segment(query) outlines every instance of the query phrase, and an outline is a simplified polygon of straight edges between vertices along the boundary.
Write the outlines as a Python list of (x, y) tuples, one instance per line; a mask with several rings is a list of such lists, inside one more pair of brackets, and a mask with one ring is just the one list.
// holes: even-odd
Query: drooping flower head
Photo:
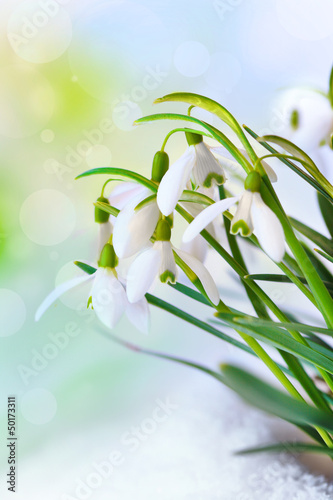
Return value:
[(118, 276), (116, 268), (118, 263), (118, 259), (111, 243), (106, 243), (103, 248), (98, 263), (98, 268), (95, 272), (93, 267), (88, 266), (92, 272), (73, 279), (60, 285), (47, 296), (37, 310), (35, 317), (37, 322), (46, 311), (61, 295), (75, 287), (81, 285), (87, 281), (92, 279), (93, 283), (88, 300), (88, 307), (92, 307), (99, 320), (109, 329), (113, 329), (124, 313), (137, 329), (146, 333), (149, 325), (149, 310), (147, 300), (143, 297), (140, 301), (130, 304), (127, 298), (126, 291), (126, 284), (122, 282)]
[(209, 147), (204, 143), (202, 135), (191, 133), (186, 133), (188, 143), (188, 147), (184, 154), (173, 163), (162, 179), (159, 186), (157, 196), (157, 203), (162, 214), (166, 216), (170, 215), (173, 211), (183, 191), (186, 187), (191, 179), (195, 186), (208, 188), (215, 184), (219, 185), (224, 183), (226, 179), (223, 168), (219, 162), (211, 152)]
[(183, 261), (199, 280), (209, 299), (216, 305), (219, 301), (219, 293), (212, 277), (202, 263), (197, 259), (191, 255), (183, 251), (174, 249), (170, 241), (171, 235), (171, 229), (167, 219), (161, 219), (158, 223), (156, 230), (156, 240), (152, 248), (144, 251), (135, 259), (129, 269), (127, 277), (127, 295), (130, 302), (135, 302), (141, 299), (148, 292), (154, 281), (157, 277), (163, 283), (175, 283), (178, 275), (178, 271), (175, 258), (175, 253)]
[(244, 237), (252, 236), (253, 231), (257, 238), (263, 249), (274, 261), (279, 262), (282, 260), (285, 250), (285, 245), (284, 232), (281, 223), (276, 215), (264, 202), (261, 196), (260, 191), (261, 178), (259, 173), (253, 171), (247, 177), (245, 181), (245, 191), (239, 196), (224, 199), (213, 204), (202, 211), (191, 223), (184, 232), (183, 241), (190, 241), (195, 237), (210, 223), (218, 216), (230, 208), (236, 203), (239, 202), (236, 212), (231, 223), (231, 231), (234, 235), (240, 233)]
[[(131, 257), (147, 245), (155, 230), (156, 226), (161, 214), (156, 201), (156, 197), (152, 196), (152, 192), (148, 188), (141, 186), (139, 190), (125, 205), (118, 215), (115, 224), (113, 238), (113, 242), (117, 255), (121, 258)], [(160, 182), (168, 168), (169, 164), (169, 159), (167, 154), (162, 151), (158, 151), (154, 156), (152, 168), (152, 180), (156, 183)], [(147, 203), (142, 203), (145, 199), (149, 199)]]

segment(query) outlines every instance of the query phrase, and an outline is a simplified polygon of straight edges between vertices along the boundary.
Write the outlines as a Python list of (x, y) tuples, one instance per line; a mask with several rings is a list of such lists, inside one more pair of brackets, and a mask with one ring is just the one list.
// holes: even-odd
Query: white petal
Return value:
[[(250, 190), (245, 190), (242, 195), (234, 217), (233, 218), (231, 224), (231, 233), (234, 234), (240, 233), (244, 236), (250, 236), (253, 231), (253, 225), (251, 213), (251, 209), (253, 198), (253, 194)], [(241, 225), (237, 227), (235, 225), (241, 221), (246, 224), (248, 230)]]
[(169, 169), (163, 177), (160, 183), (157, 194), (157, 201), (160, 211), (166, 216), (170, 215), (173, 211), (190, 177), (190, 175), (195, 163), (195, 150), (194, 146), (190, 146), (181, 157), (172, 164)]
[(99, 223), (98, 247), (98, 260), (100, 256), (100, 254), (104, 246), (108, 241), (112, 233), (113, 227), (110, 221), (105, 222), (107, 223)]
[[(196, 184), (203, 187), (209, 187), (214, 184), (222, 184), (226, 180), (224, 172), (221, 165), (214, 156), (204, 142), (195, 145), (196, 156), (195, 163), (193, 170), (193, 176)], [(215, 178), (210, 179), (211, 175), (221, 177), (221, 182), (217, 182)]]
[(113, 243), (116, 254), (120, 258), (126, 258), (131, 256), (141, 250), (147, 244), (155, 229), (160, 215), (160, 213), (155, 200), (135, 212), (135, 207), (145, 198), (151, 195), (151, 191), (148, 190), (133, 199), (118, 215), (115, 223), (113, 235)]
[(139, 196), (144, 193), (146, 189), (143, 185), (132, 182), (120, 182), (112, 191), (109, 197), (109, 201), (111, 205), (121, 210), (125, 207), (128, 202), (130, 202), (133, 197)]
[(257, 237), (259, 242), (263, 249), (274, 261), (279, 262), (282, 260), (285, 250), (285, 241), (283, 228), (278, 218), (275, 214), (264, 202), (259, 193), (254, 193), (252, 208), (252, 214), (254, 226), (254, 232)]
[(117, 323), (124, 312), (128, 303), (125, 290), (123, 286), (115, 276), (113, 272), (110, 268), (99, 268), (96, 273), (96, 275), (91, 292), (92, 300), (92, 304), (95, 312), (100, 321), (107, 327), (112, 329)]
[(208, 245), (205, 239), (199, 234), (199, 235), (194, 238), (190, 242), (184, 243), (182, 244), (181, 249), (182, 250), (188, 253), (196, 258), (201, 262), (203, 263), (205, 260), (207, 253), (208, 249)]
[(66, 292), (75, 287), (89, 280), (90, 279), (94, 278), (96, 273), (89, 275), (90, 274), (85, 274), (82, 276), (77, 277), (63, 283), (55, 288), (44, 300), (37, 310), (35, 316), (35, 321), (38, 321), (48, 308), (62, 295)]
[(150, 318), (149, 304), (144, 296), (142, 299), (134, 303), (128, 303), (126, 310), (126, 314), (129, 320), (137, 329), (143, 333), (147, 334), (149, 330)]
[(158, 274), (162, 258), (161, 252), (156, 249), (154, 244), (153, 248), (143, 252), (134, 260), (129, 269), (127, 277), (127, 284), (126, 288), (128, 300), (132, 303), (134, 303), (142, 299), (149, 289)]
[(177, 249), (177, 253), (179, 256), (190, 268), (198, 277), (207, 295), (213, 304), (216, 305), (219, 303), (220, 299), (218, 290), (216, 285), (212, 277), (204, 265), (197, 259), (191, 255)]
[[(153, 248), (159, 251), (162, 257), (159, 270), (159, 275), (162, 281), (163, 274), (166, 281), (163, 280), (163, 282), (169, 282), (167, 281), (175, 282), (177, 277), (177, 269), (172, 248), (170, 241), (156, 241)], [(165, 276), (165, 273), (168, 273), (169, 276)]]
[(239, 197), (231, 197), (217, 202), (209, 206), (200, 213), (189, 225), (185, 231), (183, 237), (183, 242), (189, 242), (195, 237), (209, 224), (220, 214), (227, 210), (234, 204), (238, 201)]

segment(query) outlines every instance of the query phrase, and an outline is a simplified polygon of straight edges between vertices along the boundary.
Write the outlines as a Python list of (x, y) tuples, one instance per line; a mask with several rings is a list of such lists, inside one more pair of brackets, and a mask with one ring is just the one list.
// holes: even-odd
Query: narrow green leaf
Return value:
[(133, 181), (139, 183), (143, 185), (155, 193), (157, 190), (157, 184), (143, 176), (135, 172), (134, 172), (120, 168), (108, 167), (104, 167), (102, 168), (97, 168), (86, 171), (76, 177), (76, 179), (80, 179), (88, 176), (101, 174), (114, 176), (118, 177), (114, 180), (127, 180)]
[(149, 196), (143, 200), (135, 207), (135, 211), (139, 211), (140, 210), (147, 205), (148, 205), (154, 201), (156, 200), (157, 194), (152, 194), (154, 195)]
[[(281, 157), (280, 160), (304, 180), (308, 183), (319, 192), (331, 203), (333, 203), (332, 198), (318, 182), (305, 172), (299, 167), (290, 161), (286, 159)], [(279, 152), (267, 143), (261, 139), (261, 144), (269, 151), (275, 154)], [(245, 130), (254, 138), (257, 140), (259, 139), (259, 136), (247, 126), (244, 126)]]
[[(289, 277), (285, 275), (279, 274), (253, 274), (245, 276), (245, 280), (246, 279), (257, 281), (265, 281), (272, 282), (287, 283), (291, 284), (293, 283)], [(333, 283), (329, 281), (323, 281), (328, 290), (333, 291)], [(303, 284), (307, 284), (307, 282), (305, 278), (301, 277), (297, 277)]]
[(238, 324), (239, 323), (254, 327), (270, 327), (294, 330), (299, 331), (306, 333), (317, 332), (325, 335), (329, 335), (333, 336), (333, 329), (330, 329), (313, 325), (308, 325), (298, 322), (274, 322), (270, 320), (261, 319), (250, 316), (243, 316), (241, 317), (234, 317), (234, 321)]
[(320, 410), (302, 401), (297, 400), (282, 392), (251, 374), (237, 367), (230, 365), (223, 365), (221, 369), (225, 384), (227, 385), (240, 395), (244, 400), (262, 410), (279, 417), (285, 420), (300, 424), (308, 424), (322, 428), (332, 432), (333, 430), (333, 422), (332, 415), (326, 411)]
[(317, 245), (328, 254), (333, 256), (333, 241), (322, 235), (322, 234), (303, 223), (289, 216), (289, 219), (296, 230), (309, 239)]
[(74, 264), (78, 267), (83, 271), (88, 274), (93, 274), (98, 270), (92, 266), (89, 265), (83, 262), (79, 261), (74, 261)]
[(321, 446), (309, 444), (298, 442), (281, 442), (283, 443), (278, 443), (264, 446), (249, 448), (237, 451), (234, 455), (245, 455), (258, 453), (265, 452), (271, 452), (276, 453), (281, 452), (294, 454), (299, 453), (313, 453), (324, 454), (328, 456), (333, 457), (333, 449), (325, 446)]
[(252, 171), (252, 166), (246, 158), (242, 154), (226, 135), (211, 125), (208, 124), (191, 116), (184, 115), (180, 114), (168, 113), (159, 114), (151, 115), (141, 118), (135, 121), (135, 124), (140, 124), (147, 123), (158, 120), (181, 120), (195, 123), (201, 126), (210, 132), (213, 138), (225, 147), (240, 165), (248, 172)]
[(318, 197), (318, 201), (321, 212), (323, 218), (327, 228), (331, 236), (332, 239), (333, 237), (333, 206), (324, 196), (319, 193), (317, 193)]
[(184, 190), (179, 201), (180, 202), (185, 202), (196, 203), (200, 204), (204, 206), (208, 206), (214, 203), (214, 200), (207, 196), (198, 192), (194, 191)]
[[(228, 386), (232, 389), (227, 382), (226, 378), (224, 378), (221, 374), (214, 371), (209, 368), (197, 363), (177, 357), (162, 353), (142, 348), (142, 347), (133, 344), (117, 337), (108, 331), (100, 330), (101, 333), (108, 339), (110, 339), (128, 349), (134, 352), (139, 353), (146, 354), (158, 358), (174, 362), (200, 371), (214, 378), (218, 381)], [(310, 426), (294, 422), (293, 423), (304, 432), (306, 433), (319, 443), (324, 443), (317, 431)], [(153, 296), (150, 296), (150, 299), (153, 299)]]
[(315, 249), (317, 248), (313, 249), (323, 257), (327, 259), (329, 262), (333, 262), (333, 257), (331, 256), (330, 256), (324, 252), (319, 249)]
[(333, 284), (333, 277), (331, 273), (325, 266), (313, 251), (303, 242), (302, 241), (302, 245), (308, 257), (324, 284), (330, 283), (332, 285), (330, 286), (325, 286), (330, 289)]
[(232, 319), (225, 314), (219, 313), (215, 315), (220, 318), (226, 326), (232, 326), (234, 329), (239, 330), (252, 337), (265, 343), (292, 354), (298, 358), (301, 358), (326, 371), (329, 373), (333, 374), (333, 358), (330, 359), (314, 349), (307, 346), (299, 342), (281, 329), (275, 327), (273, 321), (270, 326), (263, 328), (249, 324), (244, 325), (245, 321), (237, 318)]
[(257, 157), (242, 128), (235, 118), (227, 109), (217, 102), (207, 97), (193, 93), (178, 92), (176, 93), (169, 94), (155, 100), (155, 103), (160, 103), (173, 101), (184, 102), (196, 107), (199, 107), (208, 111), (214, 114), (229, 126), (238, 136), (252, 161), (255, 162)]
[(295, 157), (295, 159), (300, 160), (304, 166), (308, 171), (311, 175), (315, 177), (320, 172), (316, 165), (310, 157), (300, 148), (287, 139), (278, 136), (272, 135), (266, 135), (257, 139), (259, 143), (266, 142), (270, 142), (279, 146), (280, 146)]
[(147, 301), (151, 304), (170, 313), (191, 324), (235, 346), (249, 353), (254, 354), (252, 350), (246, 345), (231, 337), (217, 329), (206, 323), (198, 319), (186, 312), (169, 303), (150, 294), (146, 294)]
[(120, 210), (106, 203), (100, 202), (95, 202), (94, 205), (95, 206), (108, 213), (116, 217), (119, 214)]

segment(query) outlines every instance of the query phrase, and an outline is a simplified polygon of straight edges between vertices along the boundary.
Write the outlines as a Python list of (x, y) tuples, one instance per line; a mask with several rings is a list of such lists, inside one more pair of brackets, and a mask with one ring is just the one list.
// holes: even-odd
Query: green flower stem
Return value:
[(168, 140), (174, 133), (181, 132), (189, 132), (206, 136), (206, 137), (213, 138), (211, 135), (205, 132), (189, 128), (178, 128), (171, 130), (166, 136), (161, 147), (161, 151), (164, 151), (165, 148)]

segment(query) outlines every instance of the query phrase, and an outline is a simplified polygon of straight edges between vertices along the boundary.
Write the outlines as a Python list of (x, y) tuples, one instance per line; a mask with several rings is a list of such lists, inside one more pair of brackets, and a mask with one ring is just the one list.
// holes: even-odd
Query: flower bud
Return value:
[(99, 267), (109, 268), (113, 269), (117, 266), (118, 262), (118, 259), (115, 253), (113, 246), (109, 243), (108, 243), (106, 244), (105, 244), (102, 250), (98, 264)]
[(167, 154), (163, 151), (158, 151), (154, 156), (153, 162), (152, 169), (151, 179), (154, 181), (159, 183), (167, 171), (169, 167), (169, 158)]
[(259, 173), (255, 171), (251, 171), (247, 176), (245, 180), (244, 186), (246, 190), (253, 192), (259, 192), (260, 190), (261, 181), (261, 177)]
[(161, 219), (158, 223), (156, 229), (156, 241), (170, 241), (171, 237), (171, 228), (169, 223), (165, 219)]
[[(97, 207), (95, 207), (95, 222), (98, 223), (104, 223), (108, 222), (110, 215), (110, 214), (101, 209)], [(107, 198), (103, 197), (99, 197), (97, 200), (97, 202), (101, 202), (110, 205), (109, 201)]]
[(202, 142), (203, 142), (203, 137), (202, 135), (190, 132), (185, 132), (186, 139), (189, 146), (198, 144)]

